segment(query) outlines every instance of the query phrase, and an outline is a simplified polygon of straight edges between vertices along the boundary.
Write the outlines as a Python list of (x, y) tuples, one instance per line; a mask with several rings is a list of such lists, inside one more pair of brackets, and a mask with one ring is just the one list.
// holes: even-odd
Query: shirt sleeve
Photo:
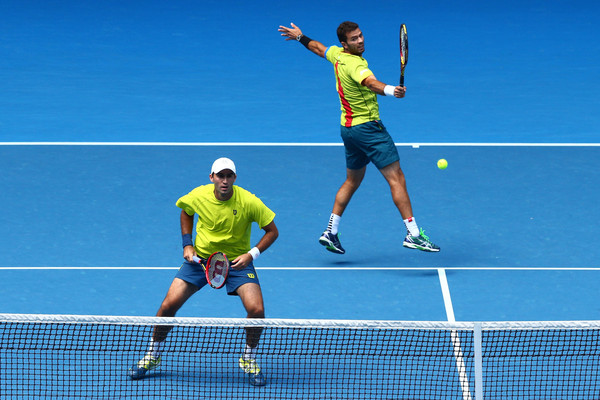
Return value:
[(194, 200), (193, 191), (183, 196), (177, 200), (176, 205), (176, 206), (180, 208), (184, 211), (190, 216), (194, 215), (196, 213), (194, 207)]
[(336, 46), (332, 46), (328, 47), (325, 53), (325, 56), (327, 60), (333, 64), (335, 63), (337, 57), (341, 51), (341, 48), (340, 48)]
[(257, 202), (257, 211), (255, 219), (261, 229), (268, 225), (273, 221), (276, 214), (271, 210), (258, 198), (256, 198)]
[(246, 192), (246, 204), (252, 216), (251, 219), (252, 221), (257, 223), (261, 229), (272, 222), (276, 214), (265, 205), (262, 200), (255, 195), (250, 192)]
[(368, 67), (365, 63), (359, 63), (350, 71), (350, 75), (353, 80), (359, 83), (361, 83), (368, 77), (372, 75), (373, 75), (373, 73)]

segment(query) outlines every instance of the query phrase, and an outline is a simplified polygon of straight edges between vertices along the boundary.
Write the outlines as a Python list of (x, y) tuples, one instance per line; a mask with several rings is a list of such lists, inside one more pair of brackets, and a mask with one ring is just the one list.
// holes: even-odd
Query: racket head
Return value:
[(221, 252), (214, 252), (208, 259), (205, 268), (205, 272), (206, 278), (210, 286), (216, 289), (222, 288), (225, 284), (228, 275), (230, 263), (225, 254)]
[(404, 82), (404, 72), (408, 59), (408, 41), (406, 25), (401, 23), (399, 35), (400, 55), (401, 70), (400, 85), (403, 86)]

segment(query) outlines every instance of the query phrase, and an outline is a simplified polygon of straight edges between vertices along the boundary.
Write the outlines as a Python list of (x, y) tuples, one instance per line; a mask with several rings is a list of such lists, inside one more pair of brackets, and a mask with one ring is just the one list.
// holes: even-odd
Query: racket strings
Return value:
[(229, 264), (227, 259), (223, 254), (217, 253), (211, 257), (207, 266), (207, 278), (211, 285), (216, 286), (221, 286), (226, 279), (228, 272)]

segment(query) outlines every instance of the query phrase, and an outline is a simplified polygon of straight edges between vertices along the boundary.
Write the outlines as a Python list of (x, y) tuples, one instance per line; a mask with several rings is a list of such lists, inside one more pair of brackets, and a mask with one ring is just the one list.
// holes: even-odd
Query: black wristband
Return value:
[(187, 246), (193, 246), (192, 235), (190, 234), (186, 234), (182, 235), (182, 247), (184, 248)]
[(303, 34), (299, 40), (299, 42), (305, 46), (308, 50), (308, 44), (313, 40), (308, 37), (304, 35)]

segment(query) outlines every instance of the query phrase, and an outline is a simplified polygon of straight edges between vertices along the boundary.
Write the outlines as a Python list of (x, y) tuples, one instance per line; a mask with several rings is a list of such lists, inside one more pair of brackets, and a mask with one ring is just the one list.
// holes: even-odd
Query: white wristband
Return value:
[(256, 260), (260, 254), (260, 250), (256, 247), (253, 247), (248, 253), (252, 256), (253, 260)]
[(386, 85), (384, 88), (384, 94), (387, 96), (394, 96), (394, 91), (395, 87), (391, 85)]

